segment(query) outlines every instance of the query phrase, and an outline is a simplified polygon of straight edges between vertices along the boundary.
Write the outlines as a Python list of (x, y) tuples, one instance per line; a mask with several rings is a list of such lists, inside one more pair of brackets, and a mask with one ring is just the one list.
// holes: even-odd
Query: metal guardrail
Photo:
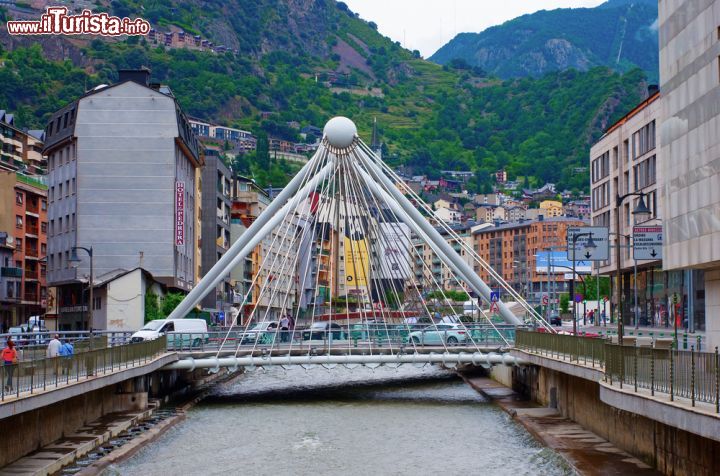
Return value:
[(48, 343), (57, 333), (62, 343), (68, 342), (73, 344), (75, 353), (107, 347), (122, 345), (129, 343), (132, 332), (126, 331), (95, 331), (91, 333), (87, 331), (44, 331), (40, 332), (10, 333), (0, 334), (0, 345), (4, 345), (8, 338), (12, 338), (21, 354), (21, 360), (33, 360), (45, 358)]
[[(257, 331), (239, 328), (222, 331), (212, 331), (205, 333), (174, 333), (166, 335), (168, 350), (183, 351), (237, 350), (295, 345), (321, 342), (325, 345), (341, 347), (388, 347), (438, 345), (457, 345), (485, 347), (506, 347), (506, 341), (514, 343), (516, 330), (514, 326), (506, 326), (467, 325), (463, 328), (444, 331), (434, 331), (426, 324), (421, 325), (389, 324), (356, 324), (350, 326), (349, 332), (347, 326), (325, 330), (306, 328), (299, 328), (292, 331), (281, 331), (276, 329)], [(428, 331), (424, 334), (434, 336), (427, 343), (421, 338), (423, 329)], [(416, 342), (410, 342), (414, 335)]]
[(653, 396), (655, 392), (668, 393), (672, 402), (677, 397), (690, 399), (693, 407), (697, 401), (714, 404), (716, 412), (720, 414), (720, 358), (717, 348), (714, 353), (696, 352), (692, 347), (690, 351), (680, 351), (673, 349), (661, 349), (646, 347), (635, 347), (606, 344), (606, 353), (607, 359), (605, 372), (607, 380), (612, 384), (617, 383), (622, 389), (624, 385), (631, 385), (637, 393), (638, 388), (649, 389)]
[(516, 330), (515, 348), (526, 350), (554, 358), (561, 358), (594, 366), (603, 366), (605, 362), (605, 340), (601, 338), (547, 333), (522, 330)]
[(636, 393), (638, 388), (649, 389), (652, 396), (657, 392), (669, 395), (671, 402), (677, 397), (689, 399), (694, 407), (697, 401), (714, 404), (716, 413), (720, 413), (720, 355), (717, 348), (712, 352), (696, 352), (693, 346), (690, 351), (629, 345), (620, 346), (603, 339), (580, 336), (553, 334), (518, 330), (515, 344), (516, 348), (552, 358), (572, 361), (604, 367), (605, 380), (612, 385), (632, 386)]
[(67, 356), (34, 360), (20, 361), (16, 364), (0, 366), (0, 381), (2, 385), (0, 392), (0, 401), (4, 401), (9, 396), (19, 397), (22, 393), (39, 391), (57, 387), (99, 375), (105, 375), (123, 369), (142, 365), (166, 352), (166, 342), (164, 338), (154, 340), (92, 350)]

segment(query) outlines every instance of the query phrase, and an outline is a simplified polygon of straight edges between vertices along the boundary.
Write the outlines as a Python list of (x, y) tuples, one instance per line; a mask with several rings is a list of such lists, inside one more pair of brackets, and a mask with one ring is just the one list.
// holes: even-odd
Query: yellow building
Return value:
[(545, 200), (540, 203), (539, 207), (542, 211), (543, 216), (547, 218), (564, 216), (564, 212), (562, 202), (554, 200)]

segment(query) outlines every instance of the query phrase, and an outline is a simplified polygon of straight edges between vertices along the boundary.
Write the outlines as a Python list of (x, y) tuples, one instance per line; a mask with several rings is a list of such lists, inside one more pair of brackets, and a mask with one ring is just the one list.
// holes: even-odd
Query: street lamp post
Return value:
[(93, 301), (93, 286), (94, 282), (93, 269), (93, 247), (72, 247), (71, 252), (71, 256), (69, 260), (71, 264), (76, 269), (82, 261), (77, 254), (78, 249), (84, 250), (88, 255), (90, 259), (89, 291), (88, 316), (88, 320), (89, 330), (92, 331), (93, 327), (93, 315), (92, 311)]
[(572, 237), (572, 270), (570, 288), (570, 297), (572, 300), (572, 310), (573, 330), (573, 334), (577, 336), (577, 331), (576, 300), (574, 294), (575, 261), (575, 254), (576, 244), (579, 238), (587, 236), (588, 239), (585, 245), (585, 250), (594, 249), (598, 246), (593, 242), (593, 232), (587, 233), (575, 233)]
[(623, 201), (630, 196), (635, 196), (639, 197), (638, 203), (632, 213), (635, 215), (644, 216), (650, 215), (651, 211), (647, 207), (644, 200), (645, 192), (631, 192), (623, 195), (616, 195), (615, 220), (616, 252), (616, 278), (615, 303), (617, 310), (617, 322), (618, 344), (623, 346), (624, 325), (622, 315), (621, 294), (621, 266), (620, 237), (623, 236), (620, 232), (620, 211)]

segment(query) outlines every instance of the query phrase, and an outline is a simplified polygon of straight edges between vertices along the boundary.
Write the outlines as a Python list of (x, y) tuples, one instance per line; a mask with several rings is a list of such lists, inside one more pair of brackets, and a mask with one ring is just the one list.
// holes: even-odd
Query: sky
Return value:
[(479, 32), (485, 29), (522, 15), (544, 9), (594, 7), (606, 0), (342, 0), (363, 19), (375, 22), (382, 34), (400, 42), (406, 49), (419, 50), (423, 57), (428, 57), (453, 38), (457, 33), (468, 32)]

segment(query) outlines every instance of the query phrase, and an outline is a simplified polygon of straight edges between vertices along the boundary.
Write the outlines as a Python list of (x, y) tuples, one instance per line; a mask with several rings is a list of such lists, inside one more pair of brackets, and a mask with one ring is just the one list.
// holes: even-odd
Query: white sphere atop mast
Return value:
[(338, 116), (329, 120), (324, 127), (324, 135), (327, 139), (330, 145), (338, 149), (345, 149), (351, 146), (354, 139), (357, 135), (357, 129), (353, 121), (343, 116)]

